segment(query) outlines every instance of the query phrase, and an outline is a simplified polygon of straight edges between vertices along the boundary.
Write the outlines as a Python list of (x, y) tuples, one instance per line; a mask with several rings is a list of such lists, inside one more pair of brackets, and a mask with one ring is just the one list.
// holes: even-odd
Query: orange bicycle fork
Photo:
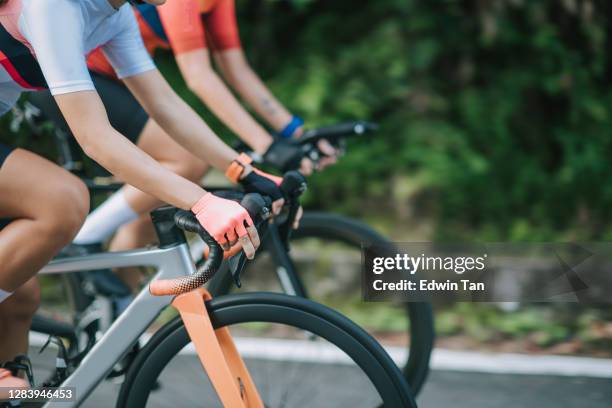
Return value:
[(224, 407), (235, 408), (263, 408), (264, 406), (250, 375), (232, 339), (229, 329), (225, 327), (214, 330), (204, 302), (213, 298), (203, 287), (195, 290), (175, 297), (172, 304), (179, 312), (189, 336), (195, 347), (198, 356), (218, 396)]

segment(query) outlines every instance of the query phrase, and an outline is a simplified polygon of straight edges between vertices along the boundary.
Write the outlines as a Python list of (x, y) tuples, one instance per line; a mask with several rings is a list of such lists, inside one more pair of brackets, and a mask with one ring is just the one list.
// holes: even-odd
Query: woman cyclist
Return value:
[[(171, 49), (186, 84), (222, 121), (257, 153), (282, 169), (299, 166), (303, 173), (310, 174), (314, 165), (302, 156), (300, 149), (283, 142), (282, 138), (288, 138), (301, 135), (303, 122), (282, 106), (248, 65), (239, 39), (234, 0), (172, 0), (159, 7), (146, 4), (135, 6), (134, 11), (147, 49), (152, 53), (158, 49)], [(95, 84), (109, 113), (111, 123), (135, 142), (146, 152), (173, 171), (194, 181), (200, 180), (209, 167), (198, 157), (176, 143), (143, 111), (138, 102), (116, 78), (112, 67), (104, 54), (98, 49), (89, 56), (88, 63)], [(134, 221), (121, 229), (109, 246), (112, 251), (137, 248), (150, 243), (155, 236), (147, 212), (159, 205), (158, 199), (127, 185), (90, 215), (74, 242), (97, 251), (100, 243), (108, 238), (122, 225)], [(60, 128), (67, 128), (49, 92), (41, 92), (31, 96), (29, 100)], [(212, 67), (210, 50), (227, 82), (280, 138), (275, 142), (272, 136), (244, 109)], [(119, 275), (132, 289), (139, 285), (140, 274), (124, 269)], [(321, 143), (319, 148), (329, 156), (321, 160), (321, 167), (334, 162), (334, 150), (329, 144)]]
[[(134, 145), (112, 127), (87, 70), (86, 56), (92, 49), (101, 48), (117, 73), (155, 122), (185, 148), (223, 172), (232, 180), (241, 183), (247, 191), (254, 191), (271, 196), (277, 209), (282, 203), (282, 195), (278, 187), (279, 179), (251, 168), (249, 162), (223, 143), (206, 125), (171, 89), (156, 69), (142, 42), (134, 15), (125, 0), (0, 0), (0, 113), (6, 113), (23, 92), (48, 87), (75, 137), (86, 153), (117, 177), (164, 202), (193, 211), (201, 224), (226, 250), (237, 242), (251, 258), (260, 242), (247, 211), (236, 203), (213, 196), (194, 183), (167, 169)], [(17, 354), (25, 354), (31, 317), (38, 304), (38, 288), (33, 276), (63, 247), (73, 239), (88, 213), (88, 191), (78, 179), (57, 166), (26, 150), (0, 144), (0, 217), (5, 221), (0, 233), (0, 361), (7, 361)], [(0, 388), (25, 384), (13, 373), (0, 369)], [(144, 0), (151, 4), (162, 4), (165, 0)]]

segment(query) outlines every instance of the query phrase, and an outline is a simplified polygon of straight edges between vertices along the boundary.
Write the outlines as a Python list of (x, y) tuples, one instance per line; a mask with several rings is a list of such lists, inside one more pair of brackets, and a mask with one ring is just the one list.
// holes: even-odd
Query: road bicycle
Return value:
[[(298, 230), (291, 233), (289, 228), (290, 222), (273, 224), (263, 245), (266, 255), (259, 255), (256, 262), (249, 264), (251, 271), (246, 276), (260, 276), (261, 269), (274, 271), (281, 290), (285, 293), (305, 297), (312, 297), (322, 303), (332, 304), (350, 316), (357, 301), (364, 308), (361, 298), (360, 274), (361, 247), (375, 244), (381, 248), (389, 248), (392, 244), (384, 237), (362, 222), (341, 215), (319, 212), (305, 211)], [(430, 357), (434, 341), (433, 315), (429, 303), (417, 302), (404, 305), (389, 305), (379, 314), (392, 314), (405, 313), (405, 317), (397, 317), (407, 322), (404, 329), (408, 338), (408, 352), (403, 372), (416, 395), (421, 389), (428, 375)], [(113, 319), (112, 308), (108, 293), (100, 293), (85, 274), (70, 274), (65, 277), (68, 293), (76, 313), (75, 324), (81, 343), (93, 344), (98, 332), (109, 326)], [(314, 250), (318, 259), (335, 258), (340, 251), (353, 261), (353, 269), (346, 270), (345, 279), (351, 294), (344, 303), (339, 303), (336, 289), (328, 290), (328, 296), (316, 296), (321, 292), (320, 281), (336, 279), (326, 270), (317, 274), (302, 263), (295, 261), (293, 254), (301, 252), (306, 247), (311, 253), (313, 241), (317, 244)], [(364, 121), (354, 121), (306, 131), (297, 142), (314, 162), (320, 159), (320, 153), (316, 147), (318, 141), (324, 138), (345, 151), (347, 138), (362, 137), (375, 130), (378, 126)], [(60, 129), (54, 127), (53, 132), (58, 151), (59, 161), (65, 168), (80, 175), (93, 192), (105, 192), (117, 190), (121, 185), (106, 177), (85, 177), (83, 173), (83, 156), (71, 141), (71, 137)], [(67, 335), (73, 331), (70, 325), (60, 326), (37, 315), (32, 328), (43, 333)], [(232, 287), (231, 275), (219, 274), (209, 288), (214, 295), (227, 294)], [(32, 128), (38, 127), (41, 120), (36, 108), (26, 106), (20, 116), (30, 123)], [(191, 245), (193, 258), (201, 261), (204, 248), (195, 241)], [(336, 252), (328, 253), (317, 248), (334, 248)], [(117, 376), (123, 374), (125, 370), (115, 370), (112, 375)], [(342, 269), (347, 269), (350, 262), (345, 262)], [(81, 348), (87, 351), (88, 345), (82, 344)]]
[[(116, 402), (116, 407), (168, 406), (158, 399), (170, 393), (175, 406), (214, 405), (221, 403), (224, 407), (364, 406), (416, 407), (410, 388), (400, 371), (382, 347), (367, 333), (341, 314), (305, 298), (275, 293), (244, 293), (214, 297), (202, 286), (220, 270), (228, 269), (237, 282), (247, 262), (242, 253), (223, 263), (223, 251), (199, 224), (192, 213), (167, 206), (152, 212), (152, 219), (160, 244), (155, 248), (80, 256), (54, 260), (42, 270), (40, 274), (65, 274), (88, 270), (141, 266), (154, 267), (157, 272), (151, 281), (86, 354), (71, 359), (58, 341), (62, 363), (58, 367), (54, 381), (47, 386), (73, 387), (75, 398), (72, 402), (50, 400), (44, 407), (66, 407), (79, 406), (141, 337), (164, 309), (171, 304), (180, 314), (159, 329), (137, 354), (127, 373)], [(332, 393), (321, 395), (321, 379), (327, 377), (328, 365), (319, 363), (311, 352), (307, 358), (293, 358), (298, 350), (269, 359), (253, 357), (242, 359), (240, 352), (240, 341), (234, 341), (231, 333), (243, 333), (262, 324), (282, 327), (282, 338), (302, 338), (308, 344), (323, 344), (324, 354), (342, 355), (342, 364), (350, 363), (350, 369), (342, 368), (343, 377), (336, 379)], [(262, 237), (267, 235), (270, 200), (255, 194), (242, 195), (231, 191), (226, 197), (239, 200), (252, 216)], [(194, 233), (207, 244), (209, 251), (206, 260), (196, 269), (183, 231)], [(166, 379), (161, 391), (155, 392), (157, 382), (170, 367), (179, 367), (178, 372), (187, 371), (191, 392), (172, 392), (173, 386), (185, 387), (185, 382)], [(201, 364), (186, 364), (182, 354), (185, 347), (193, 347)], [(284, 191), (301, 191), (296, 186), (299, 177), (288, 174), (283, 183)], [(356, 399), (356, 390), (363, 396)]]

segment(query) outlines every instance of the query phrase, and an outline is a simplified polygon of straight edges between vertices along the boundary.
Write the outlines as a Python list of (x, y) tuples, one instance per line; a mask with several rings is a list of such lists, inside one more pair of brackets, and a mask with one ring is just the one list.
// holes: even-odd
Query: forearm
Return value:
[(268, 133), (244, 108), (236, 99), (226, 86), (214, 71), (211, 70), (201, 74), (196, 78), (188, 82), (190, 88), (222, 122), (236, 134), (255, 151), (260, 154), (264, 153), (273, 141), (272, 137)]
[(173, 98), (165, 103), (165, 106), (151, 114), (153, 118), (160, 126), (168, 134), (186, 149), (221, 171), (224, 172), (233, 160), (238, 154), (220, 139), (208, 126), (182, 99), (175, 95)]
[(168, 170), (142, 151), (110, 126), (106, 117), (106, 113), (103, 106), (94, 92), (77, 93), (57, 96), (56, 99), (59, 106), (77, 140), (87, 155), (99, 163), (110, 172), (127, 183), (170, 204), (183, 209), (189, 209), (206, 193), (202, 188)]
[(292, 115), (273, 95), (256, 73), (252, 70), (244, 58), (242, 51), (236, 50), (223, 51), (218, 57), (223, 62), (219, 65), (226, 80), (248, 105), (265, 121), (276, 131), (280, 131), (291, 121)]
[(169, 135), (186, 149), (218, 169), (224, 172), (230, 164), (239, 154), (225, 144), (206, 124), (170, 87), (157, 70), (141, 75), (128, 78), (124, 80), (132, 92), (138, 99), (148, 113)]
[(196, 184), (168, 170), (113, 129), (109, 127), (105, 134), (89, 137), (90, 141), (84, 145), (85, 153), (121, 180), (165, 202), (180, 208), (188, 210), (205, 194), (204, 190)]

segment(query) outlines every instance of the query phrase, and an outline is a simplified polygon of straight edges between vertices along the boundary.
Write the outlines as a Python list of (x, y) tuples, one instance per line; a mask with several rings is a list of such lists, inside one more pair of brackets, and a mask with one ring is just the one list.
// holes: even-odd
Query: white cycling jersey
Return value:
[(0, 7), (0, 115), (9, 110), (23, 91), (48, 87), (53, 95), (57, 95), (95, 89), (87, 68), (86, 57), (93, 49), (101, 48), (113, 66), (118, 76), (123, 79), (156, 68), (144, 46), (134, 14), (127, 3), (116, 11), (107, 0), (9, 0), (6, 4)]

